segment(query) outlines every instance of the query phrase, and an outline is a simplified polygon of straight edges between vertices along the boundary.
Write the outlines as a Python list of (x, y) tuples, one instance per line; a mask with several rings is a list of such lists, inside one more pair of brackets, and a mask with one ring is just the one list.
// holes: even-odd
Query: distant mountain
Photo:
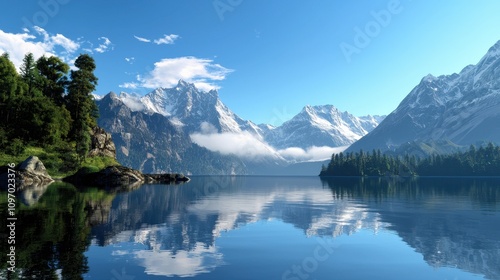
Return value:
[(414, 142), (420, 142), (435, 143), (442, 142), (449, 146), (449, 141), (455, 144), (463, 146), (491, 141), (500, 144), (500, 40), (491, 48), (478, 64), (465, 67), (459, 74), (445, 75), (437, 77), (430, 75), (423, 78), (420, 82), (385, 120), (371, 132), (352, 145), (348, 150), (353, 151), (377, 149), (386, 150), (395, 150), (402, 144)]
[[(294, 159), (288, 152), (286, 160), (280, 151), (289, 148), (296, 148), (306, 150), (311, 147), (330, 147), (347, 146), (372, 130), (384, 118), (379, 116), (356, 117), (346, 112), (341, 112), (331, 105), (319, 106), (307, 106), (296, 116), (279, 127), (263, 124), (257, 125), (250, 121), (242, 119), (223, 104), (215, 90), (205, 92), (198, 89), (193, 85), (181, 80), (174, 88), (159, 88), (144, 96), (122, 92), (118, 95), (113, 93), (95, 99), (100, 110), (99, 125), (111, 132), (118, 149), (117, 156), (120, 162), (144, 172), (184, 172), (190, 174), (287, 174), (304, 175), (315, 175), (323, 162), (310, 163), (308, 158)], [(228, 146), (239, 147), (243, 145), (237, 152), (241, 151), (238, 158), (227, 151)], [(254, 153), (252, 145), (257, 145), (257, 154)], [(204, 160), (198, 159), (202, 153)], [(226, 156), (220, 154), (223, 149)], [(307, 161), (303, 166), (300, 161)]]
[(158, 113), (168, 117), (185, 127), (186, 131), (193, 132), (200, 130), (202, 123), (209, 123), (219, 132), (236, 132), (248, 131), (260, 136), (261, 129), (256, 125), (250, 121), (243, 120), (222, 103), (216, 90), (205, 92), (196, 88), (194, 84), (190, 84), (180, 79), (177, 86), (173, 88), (159, 88), (146, 95), (140, 99), (146, 111)]
[(173, 123), (163, 115), (155, 113), (148, 113), (141, 111), (132, 111), (122, 100), (130, 101), (132, 97), (125, 98), (125, 96), (118, 97), (115, 93), (111, 93), (96, 101), (100, 114), (98, 124), (111, 134), (117, 149), (117, 158), (120, 163), (147, 173), (180, 172), (187, 174), (247, 174), (248, 171), (243, 162), (235, 156), (227, 156), (212, 152), (193, 143), (190, 138), (181, 127)]
[(372, 130), (383, 120), (384, 116), (376, 116), (356, 117), (347, 112), (342, 112), (330, 104), (322, 106), (307, 106), (298, 114), (288, 121), (276, 128), (268, 130), (265, 134), (265, 139), (268, 143), (277, 148), (298, 147), (305, 149), (312, 146), (328, 146), (332, 147), (347, 146), (353, 143)]

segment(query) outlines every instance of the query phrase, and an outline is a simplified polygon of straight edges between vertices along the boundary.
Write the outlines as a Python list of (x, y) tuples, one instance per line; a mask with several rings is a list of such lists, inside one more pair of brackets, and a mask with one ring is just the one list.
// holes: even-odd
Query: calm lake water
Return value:
[[(18, 271), (38, 279), (78, 278), (123, 280), (154, 279), (294, 279), (500, 279), (500, 179), (480, 179), (430, 178), (410, 179), (378, 178), (321, 180), (317, 177), (193, 177), (190, 183), (179, 185), (145, 185), (125, 190), (110, 192), (94, 189), (79, 190), (70, 185), (52, 185), (43, 190), (22, 194), (20, 198), (26, 205), (19, 205), (17, 236)], [(2, 256), (2, 277), (6, 277), (5, 256)], [(2, 243), (2, 253), (7, 249)], [(1, 211), (5, 218), (5, 206)]]

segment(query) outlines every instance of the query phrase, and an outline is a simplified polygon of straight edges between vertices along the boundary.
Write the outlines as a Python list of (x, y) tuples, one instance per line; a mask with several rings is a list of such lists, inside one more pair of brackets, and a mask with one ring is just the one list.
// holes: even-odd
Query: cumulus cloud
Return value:
[(202, 90), (207, 91), (220, 88), (213, 82), (224, 80), (228, 74), (232, 72), (233, 70), (224, 67), (216, 63), (212, 60), (193, 57), (189, 56), (190, 57), (166, 58), (154, 64), (154, 69), (148, 73), (143, 77), (139, 77), (139, 81), (143, 87), (147, 88), (170, 87), (174, 87), (181, 79), (189, 83), (193, 83), (197, 87)]
[(109, 50), (110, 48), (112, 51), (113, 47), (111, 41), (106, 37), (101, 37), (97, 40), (102, 41), (102, 43), (100, 43), (98, 47), (93, 50), (97, 52), (99, 53), (103, 53)]
[(61, 34), (52, 35), (50, 34), (42, 28), (37, 26), (35, 28), (36, 34), (31, 34), (24, 29), (24, 33), (7, 33), (0, 29), (0, 53), (6, 52), (9, 53), (11, 60), (18, 69), (21, 64), (25, 54), (32, 52), (36, 59), (44, 55), (48, 56), (57, 55), (68, 61), (70, 60), (72, 55), (79, 49), (80, 45), (79, 43), (68, 38)]
[(131, 64), (133, 64), (134, 60), (135, 62), (135, 57), (126, 57), (125, 60), (126, 61), (130, 63)]
[(171, 35), (164, 35), (164, 37), (154, 40), (154, 43), (158, 45), (165, 44), (173, 44), (175, 40), (179, 38), (179, 35), (173, 34), (169, 34)]
[(330, 159), (333, 153), (338, 153), (343, 151), (349, 146), (335, 147), (324, 146), (320, 147), (314, 146), (304, 149), (297, 147), (291, 147), (284, 149), (278, 150), (256, 136), (246, 131), (239, 133), (228, 132), (218, 133), (217, 129), (211, 124), (205, 122), (201, 124), (200, 132), (191, 134), (191, 140), (195, 143), (212, 151), (227, 155), (235, 155), (240, 157), (254, 160), (267, 157), (281, 157), (291, 162), (317, 161)]
[[(112, 43), (108, 38), (104, 37), (97, 38), (100, 42), (97, 48), (92, 48), (93, 44), (80, 38), (76, 40), (71, 39), (61, 34), (51, 34), (41, 27), (35, 26), (32, 34), (29, 30), (25, 28), (22, 33), (7, 33), (0, 29), (0, 54), (6, 52), (9, 54), (11, 60), (17, 68), (19, 68), (25, 55), (32, 52), (36, 60), (42, 56), (58, 56), (71, 66), (73, 65), (77, 55), (77, 51), (82, 50), (92, 53), (94, 51), (101, 53), (108, 51), (112, 49)], [(90, 48), (83, 47), (84, 44), (90, 45)]]

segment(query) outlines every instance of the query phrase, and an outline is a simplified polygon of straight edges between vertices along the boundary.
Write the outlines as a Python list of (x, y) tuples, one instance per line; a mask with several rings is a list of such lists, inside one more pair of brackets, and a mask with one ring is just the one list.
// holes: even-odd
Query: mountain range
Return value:
[(379, 149), (383, 151), (401, 151), (401, 147), (412, 148), (423, 143), (429, 143), (436, 148), (431, 151), (446, 151), (450, 147), (457, 147), (481, 144), (485, 142), (500, 143), (500, 41), (498, 41), (482, 58), (476, 65), (470, 65), (466, 67), (458, 74), (444, 75), (437, 77), (430, 75), (424, 77), (421, 81), (407, 96), (392, 113), (387, 116), (376, 128), (351, 146), (347, 151), (353, 151)]
[[(220, 101), (217, 90), (207, 92), (199, 90), (192, 84), (180, 80), (174, 88), (159, 88), (143, 96), (123, 92), (119, 94), (110, 93), (96, 101), (100, 112), (99, 125), (110, 132), (117, 147), (117, 158), (122, 163), (145, 172), (165, 172), (169, 171), (184, 172), (188, 174), (284, 174), (286, 166), (293, 170), (306, 170), (309, 175), (315, 174), (322, 163), (330, 157), (333, 152), (342, 150), (372, 130), (385, 117), (381, 116), (371, 116), (357, 117), (347, 112), (342, 112), (332, 105), (314, 106), (305, 106), (303, 110), (290, 120), (277, 127), (266, 124), (257, 124), (241, 118)], [(302, 161), (307, 168), (297, 167)], [(199, 158), (203, 153), (203, 161)]]
[(295, 116), (278, 127), (267, 124), (256, 124), (249, 120), (242, 119), (221, 101), (216, 90), (205, 92), (182, 80), (173, 88), (159, 88), (143, 96), (123, 92), (119, 94), (110, 93), (97, 101), (100, 111), (99, 125), (111, 132), (117, 147), (117, 157), (120, 162), (145, 172), (163, 172), (172, 171), (190, 174), (273, 174), (316, 175), (322, 163), (329, 159), (333, 153), (345, 150), (352, 151), (379, 149), (386, 152), (423, 154), (451, 152), (461, 148), (488, 142), (500, 143), (500, 40), (486, 54), (476, 65), (469, 65), (458, 74), (424, 77), (389, 116), (369, 116), (357, 117), (347, 112), (343, 112), (331, 105), (306, 106)]

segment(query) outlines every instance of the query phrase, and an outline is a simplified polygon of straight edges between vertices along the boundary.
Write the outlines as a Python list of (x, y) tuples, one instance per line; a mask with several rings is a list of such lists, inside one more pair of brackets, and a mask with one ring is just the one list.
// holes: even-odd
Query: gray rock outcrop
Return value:
[[(24, 161), (15, 168), (15, 179), (16, 191), (24, 190), (29, 187), (42, 187), (49, 184), (54, 181), (47, 171), (44, 165), (40, 159), (36, 156), (30, 156)], [(0, 183), (2, 187), (6, 189), (9, 176), (8, 173), (8, 168), (2, 168), (0, 172)]]
[(120, 187), (127, 186), (127, 188), (139, 186), (143, 184), (165, 184), (186, 182), (190, 179), (182, 174), (169, 173), (163, 174), (144, 174), (137, 170), (123, 166), (110, 166), (97, 172), (88, 173), (82, 172), (78, 172), (75, 174), (64, 179), (70, 183), (88, 185), (102, 187)]
[(91, 148), (88, 154), (89, 157), (98, 156), (104, 156), (111, 157), (116, 159), (116, 148), (114, 143), (111, 138), (111, 134), (107, 132), (101, 127), (95, 127), (91, 133)]

